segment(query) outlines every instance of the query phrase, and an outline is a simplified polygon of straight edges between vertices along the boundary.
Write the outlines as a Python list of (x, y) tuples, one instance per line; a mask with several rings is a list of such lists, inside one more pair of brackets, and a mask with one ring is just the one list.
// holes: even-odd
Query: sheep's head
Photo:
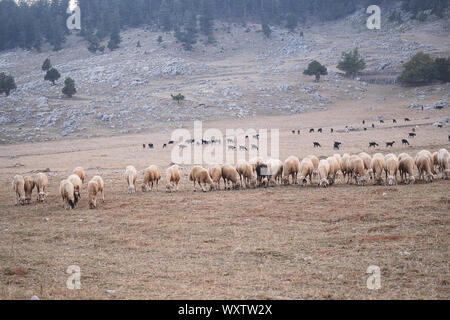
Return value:
[(413, 176), (409, 176), (408, 181), (409, 184), (414, 184), (415, 182), (415, 177)]
[(326, 179), (324, 178), (320, 180), (318, 185), (320, 186), (318, 187), (322, 187), (327, 188), (329, 184), (329, 181)]
[(144, 192), (148, 191), (148, 189), (146, 185), (144, 183), (141, 188), (142, 190), (142, 192)]
[(170, 184), (167, 184), (166, 187), (166, 192), (170, 192), (168, 193), (172, 192), (172, 189)]
[(367, 172), (367, 173), (369, 180), (370, 180), (374, 179), (373, 171), (372, 169), (368, 169)]
[(40, 192), (39, 195), (39, 200), (41, 203), (45, 201), (46, 195), (46, 193), (44, 192)]
[(250, 181), (250, 185), (252, 188), (256, 188), (257, 183), (257, 179), (253, 177)]
[(96, 207), (96, 205), (94, 201), (90, 200), (89, 203), (89, 208), (91, 209), (95, 209)]
[(367, 180), (366, 176), (361, 176), (357, 177), (357, 179), (358, 185), (362, 185), (362, 186), (366, 185), (367, 181)]
[(269, 181), (267, 177), (263, 178), (261, 183), (264, 187), (268, 187), (269, 183)]
[(19, 201), (20, 205), (24, 205), (25, 203), (25, 197), (24, 196), (20, 196)]
[(285, 177), (282, 178), (282, 183), (285, 185), (289, 185), (289, 176)]
[(445, 169), (443, 173), (443, 179), (448, 180), (450, 177), (450, 169)]
[(395, 185), (396, 184), (396, 180), (394, 176), (388, 176), (388, 185), (391, 186)]
[(130, 194), (135, 193), (135, 189), (134, 185), (130, 185), (128, 188), (128, 193)]
[(305, 186), (307, 182), (307, 181), (306, 177), (302, 177), (304, 176), (300, 177), (301, 183), (302, 181), (302, 186)]

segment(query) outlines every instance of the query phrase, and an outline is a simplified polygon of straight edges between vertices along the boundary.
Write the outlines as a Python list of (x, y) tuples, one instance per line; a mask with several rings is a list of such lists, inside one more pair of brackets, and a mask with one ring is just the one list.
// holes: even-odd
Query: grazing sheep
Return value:
[(100, 192), (102, 195), (102, 200), (104, 203), (104, 183), (103, 179), (99, 176), (95, 176), (89, 181), (88, 185), (89, 203), (89, 209), (93, 209), (97, 207), (96, 204), (97, 196)]
[(256, 178), (253, 169), (252, 165), (244, 160), (239, 160), (236, 165), (236, 169), (240, 177), (241, 182), (241, 186), (248, 188), (251, 186), (252, 187), (256, 187)]
[(161, 179), (161, 173), (159, 167), (155, 165), (151, 165), (146, 169), (144, 171), (144, 178), (142, 187), (142, 191), (144, 192), (151, 191), (154, 185), (155, 182), (156, 184), (156, 189), (158, 189), (159, 180)]
[(391, 141), (393, 142), (386, 142), (386, 147), (393, 147), (393, 146), (395, 143), (395, 141)]
[(365, 185), (366, 183), (366, 174), (364, 166), (364, 161), (360, 157), (356, 155), (352, 155), (350, 158), (350, 169), (352, 177), (356, 182), (359, 185)]
[(362, 152), (357, 155), (362, 159), (364, 163), (364, 167), (366, 171), (370, 178), (372, 175), (372, 170), (371, 165), (372, 157), (368, 154), (364, 152)]
[(262, 185), (266, 187), (268, 186), (269, 180), (271, 178), (268, 166), (267, 164), (261, 161), (258, 161), (256, 165), (255, 171), (257, 176), (257, 186), (261, 186)]
[[(234, 189), (239, 189), (241, 185), (240, 180), (240, 176), (236, 169), (233, 166), (226, 164), (222, 166), (222, 177), (224, 181), (225, 185), (225, 190), (233, 188)], [(230, 183), (231, 187), (228, 187)]]
[(318, 172), (317, 169), (318, 171), (319, 160), (320, 162), (319, 158), (314, 155), (308, 155), (310, 156), (306, 156), (312, 161), (314, 168), (313, 173), (313, 177), (318, 176)]
[(283, 178), (282, 180), (285, 185), (290, 184), (290, 177), (292, 177), (292, 182), (293, 184), (297, 184), (297, 176), (300, 169), (300, 162), (297, 156), (290, 156), (285, 160), (283, 168)]
[(252, 169), (255, 174), (256, 172), (256, 168), (258, 164), (263, 163), (263, 159), (260, 157), (255, 157), (251, 159), (250, 159), (248, 163), (252, 166)]
[(40, 202), (44, 202), (47, 195), (46, 190), (48, 186), (48, 179), (46, 174), (44, 173), (39, 173), (34, 176), (34, 180), (37, 188), (37, 200)]
[(393, 154), (389, 154), (385, 156), (385, 166), (386, 180), (389, 186), (396, 185), (397, 183), (397, 173), (399, 166), (399, 161), (397, 157)]
[(415, 159), (415, 163), (418, 169), (419, 173), (419, 179), (420, 179), (426, 182), (432, 182), (433, 180), (432, 166), (430, 157), (425, 153), (420, 152), (416, 155)]
[(16, 197), (16, 206), (20, 204), (20, 205), (24, 205), (25, 203), (25, 182), (23, 176), (19, 175), (15, 175), (13, 179), (12, 186), (13, 190), (15, 191)]
[(320, 143), (317, 142), (313, 142), (314, 148), (320, 148), (321, 147)]
[(385, 164), (385, 159), (384, 155), (380, 153), (375, 153), (372, 157), (371, 165), (372, 173), (375, 183), (382, 185), (383, 181), (382, 175), (384, 170)]
[(82, 182), (84, 183), (86, 176), (84, 169), (81, 167), (76, 167), (73, 171), (74, 174), (78, 175)]
[(328, 187), (329, 183), (328, 179), (330, 168), (329, 162), (326, 160), (320, 160), (318, 167), (319, 182), (318, 185), (320, 187), (324, 187), (324, 188)]
[(432, 159), (433, 170), (436, 174), (437, 173), (441, 170), (440, 169), (438, 158), (438, 151), (437, 151), (433, 153), (432, 152), (432, 157), (433, 161)]
[(438, 150), (438, 157), (437, 161), (440, 169), (443, 175), (442, 176), (443, 179), (448, 180), (450, 177), (450, 153), (445, 148)]
[(166, 191), (168, 192), (172, 192), (172, 191), (175, 186), (175, 190), (178, 191), (178, 186), (181, 179), (182, 174), (181, 170), (179, 166), (175, 164), (170, 167), (166, 170)]
[(301, 184), (303, 187), (307, 183), (307, 179), (305, 178), (309, 177), (310, 183), (312, 183), (312, 177), (314, 170), (314, 165), (311, 159), (312, 158), (306, 157), (301, 161), (299, 170), (300, 174), (300, 178)]
[(75, 174), (73, 174), (69, 176), (67, 180), (74, 186), (75, 206), (80, 198), (81, 200), (82, 181), (80, 177), (79, 179), (79, 176)]
[(399, 155), (399, 160), (398, 169), (400, 173), (401, 181), (404, 183), (408, 184), (412, 184), (415, 182), (414, 171), (414, 159), (410, 156), (408, 154), (402, 153), (403, 154)]
[(35, 182), (33, 177), (29, 176), (25, 176), (24, 179), (25, 201), (28, 205), (29, 204), (32, 202), (32, 192), (35, 186)]
[(76, 202), (74, 185), (68, 180), (62, 180), (60, 184), (60, 193), (62, 197), (63, 203), (63, 208), (66, 209), (66, 204), (70, 205), (69, 206), (68, 209), (74, 209)]
[(436, 172), (434, 168), (434, 160), (433, 156), (431, 152), (427, 150), (422, 150), (415, 156), (420, 155), (424, 155), (426, 156), (430, 159), (431, 171), (434, 176), (436, 173)]
[(210, 185), (210, 191), (214, 189), (215, 188), (215, 184), (212, 180), (207, 170), (202, 167), (198, 166), (194, 166), (189, 175), (189, 180), (193, 182), (194, 184), (194, 191), (196, 191), (196, 182), (199, 184), (202, 189), (203, 192), (206, 192), (205, 186), (208, 184)]
[(220, 165), (214, 165), (208, 169), (211, 178), (215, 184), (215, 188), (216, 190), (220, 190), (220, 182), (222, 178), (222, 166)]
[(269, 174), (271, 178), (269, 179), (269, 183), (271, 182), (276, 185), (278, 183), (276, 182), (281, 183), (282, 178), (283, 174), (283, 163), (278, 159), (270, 159), (266, 162), (269, 172)]
[(330, 168), (328, 174), (328, 180), (330, 185), (333, 185), (336, 179), (336, 175), (340, 169), (340, 166), (338, 160), (335, 158), (337, 157), (331, 156), (333, 157), (329, 157), (325, 160), (327, 160), (330, 166)]
[(136, 187), (137, 171), (134, 166), (130, 166), (132, 165), (126, 167), (125, 176), (127, 181), (128, 189), (128, 194), (136, 193)]
[(342, 156), (341, 161), (341, 171), (343, 175), (345, 181), (346, 176), (347, 178), (347, 183), (351, 182), (350, 181), (351, 175), (350, 160), (350, 156), (348, 153), (344, 153)]

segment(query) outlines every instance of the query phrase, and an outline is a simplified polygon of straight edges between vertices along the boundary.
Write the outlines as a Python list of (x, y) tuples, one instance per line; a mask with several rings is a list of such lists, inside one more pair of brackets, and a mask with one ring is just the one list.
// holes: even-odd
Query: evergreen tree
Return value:
[(60, 74), (58, 70), (54, 68), (51, 68), (51, 69), (47, 71), (46, 75), (44, 76), (44, 80), (52, 82), (53, 85), (55, 85), (55, 82), (60, 78)]
[(308, 68), (302, 73), (305, 75), (313, 75), (315, 76), (315, 80), (317, 83), (320, 79), (321, 74), (322, 75), (326, 75), (328, 74), (327, 69), (326, 67), (315, 60), (310, 63), (309, 62)]
[(344, 52), (342, 53), (342, 57), (337, 66), (339, 70), (345, 71), (346, 75), (354, 76), (355, 75), (361, 71), (365, 69), (366, 65), (364, 60), (360, 55), (357, 47), (352, 51), (348, 52)]
[(441, 81), (444, 82), (450, 82), (450, 57), (446, 58), (436, 58), (434, 63), (435, 75), (436, 79)]
[(429, 54), (424, 54), (423, 52), (419, 52), (403, 65), (404, 69), (402, 73), (398, 78), (398, 82), (406, 84), (423, 84), (431, 82), (436, 77), (436, 71), (434, 61)]
[(157, 39), (158, 44), (161, 44), (163, 41), (163, 39), (161, 35), (159, 35)]
[(14, 80), (13, 76), (9, 75), (7, 75), (4, 73), (0, 73), (0, 94), (6, 93), (5, 94), (7, 97), (13, 89), (14, 91), (17, 87)]
[(180, 102), (181, 101), (185, 99), (185, 96), (180, 93), (176, 95), (173, 95), (171, 94), (172, 99), (176, 101), (177, 101), (178, 105)]
[(42, 70), (46, 72), (47, 71), (51, 69), (52, 67), (51, 62), (49, 58), (47, 58), (44, 62), (42, 66)]
[(298, 22), (296, 15), (292, 13), (289, 13), (286, 17), (286, 26), (290, 31), (294, 31), (297, 26)]
[(262, 30), (265, 37), (268, 38), (271, 36), (272, 31), (269, 25), (265, 22), (262, 25)]
[(200, 18), (200, 30), (204, 35), (208, 37), (208, 41), (209, 43), (214, 41), (213, 32), (214, 21), (213, 14), (213, 5), (212, 0), (203, 0), (202, 3), (202, 10)]
[(75, 81), (71, 78), (69, 77), (65, 79), (65, 85), (63, 89), (62, 88), (62, 93), (69, 97), (70, 98), (77, 92), (75, 86)]

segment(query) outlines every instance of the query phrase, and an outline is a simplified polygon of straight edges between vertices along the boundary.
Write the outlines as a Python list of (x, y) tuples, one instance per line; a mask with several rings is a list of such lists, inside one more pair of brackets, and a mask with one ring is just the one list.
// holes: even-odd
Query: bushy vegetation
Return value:
[(305, 75), (310, 75), (310, 76), (314, 75), (315, 76), (315, 80), (317, 83), (320, 79), (321, 74), (322, 75), (326, 75), (328, 74), (327, 69), (324, 65), (321, 64), (317, 61), (315, 60), (310, 63), (309, 62), (308, 68), (302, 73)]
[(349, 76), (354, 76), (360, 72), (361, 71), (365, 69), (366, 65), (366, 64), (363, 58), (361, 57), (357, 48), (356, 47), (353, 51), (347, 52), (343, 52), (342, 55), (341, 59), (338, 64), (337, 67), (338, 69), (343, 71)]
[[(357, 8), (375, 4), (379, 5), (390, 2), (386, 0), (295, 0), (161, 0), (77, 0), (81, 13), (81, 30), (79, 34), (89, 42), (89, 50), (95, 52), (102, 47), (101, 42), (109, 37), (108, 47), (114, 51), (118, 46), (117, 34), (126, 27), (138, 27), (146, 25), (156, 25), (164, 31), (179, 31), (178, 35), (185, 48), (191, 48), (198, 33), (206, 37), (208, 43), (214, 42), (214, 21), (253, 22), (286, 27), (291, 30), (295, 29), (298, 23), (309, 19), (332, 20), (344, 17), (354, 12)], [(60, 50), (69, 31), (66, 27), (67, 9), (70, 0), (51, 0), (27, 1), (1, 0), (0, 5), (0, 51), (17, 47), (40, 50), (43, 42), (49, 42), (55, 50)], [(417, 17), (425, 10), (431, 9), (433, 14), (442, 17), (444, 11), (449, 5), (450, 0), (404, 0), (402, 9)], [(195, 17), (195, 34), (187, 29), (194, 23), (189, 17)]]
[(399, 76), (398, 81), (403, 84), (416, 85), (426, 84), (436, 80), (446, 82), (450, 81), (450, 57), (446, 58), (437, 58), (435, 59), (431, 58), (429, 54), (424, 54), (423, 52), (419, 52), (407, 62), (403, 65), (404, 69), (401, 75)]
[(10, 75), (6, 75), (5, 73), (0, 73), (0, 94), (4, 94), (3, 93), (7, 96), (9, 95), (11, 91), (16, 89), (17, 88), (15, 82), (14, 77)]

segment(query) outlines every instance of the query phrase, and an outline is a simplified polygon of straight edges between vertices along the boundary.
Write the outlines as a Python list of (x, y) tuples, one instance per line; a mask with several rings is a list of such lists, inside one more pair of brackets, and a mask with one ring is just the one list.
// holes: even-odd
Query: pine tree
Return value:
[(322, 75), (326, 75), (328, 74), (327, 69), (324, 65), (321, 64), (317, 61), (315, 60), (310, 63), (309, 62), (308, 68), (302, 73), (305, 75), (313, 75), (315, 76), (315, 80), (317, 83), (320, 79), (321, 74)]
[(430, 56), (429, 54), (424, 54), (423, 52), (419, 52), (403, 65), (404, 69), (402, 73), (398, 78), (399, 83), (418, 85), (416, 84), (423, 84), (431, 82), (436, 76), (435, 62)]
[(71, 78), (69, 77), (65, 79), (65, 85), (63, 89), (62, 88), (62, 93), (69, 97), (70, 98), (77, 92), (75, 86), (75, 81)]
[(47, 58), (44, 62), (42, 66), (42, 70), (46, 72), (47, 71), (51, 69), (52, 67), (51, 62), (49, 58)]
[(180, 102), (181, 101), (185, 99), (185, 96), (180, 93), (176, 95), (173, 95), (171, 94), (172, 99), (176, 101), (177, 101), (178, 105)]
[(0, 94), (6, 93), (5, 94), (7, 97), (13, 89), (14, 91), (17, 87), (14, 80), (13, 76), (9, 75), (7, 75), (4, 73), (0, 73)]
[(60, 74), (58, 70), (54, 68), (51, 68), (51, 69), (47, 71), (46, 75), (44, 76), (44, 80), (52, 82), (53, 85), (55, 85), (55, 82), (60, 78)]
[(357, 47), (352, 51), (348, 52), (344, 52), (342, 53), (342, 57), (337, 66), (339, 70), (345, 71), (346, 75), (354, 76), (355, 75), (359, 72), (365, 69), (366, 65), (364, 60), (360, 55)]
[(435, 75), (436, 79), (441, 81), (444, 82), (450, 82), (450, 57), (446, 58), (436, 58), (434, 63)]

